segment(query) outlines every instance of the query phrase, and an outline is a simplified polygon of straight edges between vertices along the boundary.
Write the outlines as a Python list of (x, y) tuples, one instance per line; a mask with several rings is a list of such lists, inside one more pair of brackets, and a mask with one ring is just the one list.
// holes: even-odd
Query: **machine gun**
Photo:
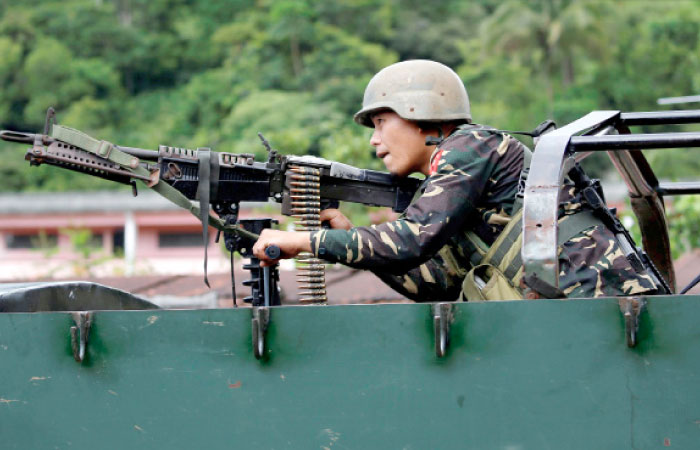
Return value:
[[(268, 153), (266, 162), (256, 161), (254, 155), (214, 152), (207, 148), (189, 149), (161, 145), (157, 151), (137, 148), (118, 146), (106, 141), (99, 141), (77, 130), (55, 124), (55, 112), (49, 107), (43, 134), (37, 134), (3, 130), (0, 135), (3, 140), (31, 145), (24, 158), (32, 165), (47, 164), (130, 185), (137, 195), (135, 180), (140, 180), (171, 201), (193, 213), (202, 221), (205, 248), (204, 271), (206, 284), (206, 251), (208, 240), (208, 223), (224, 233), (225, 243), (232, 256), (234, 251), (252, 260), (243, 267), (251, 271), (252, 279), (243, 283), (252, 287), (252, 295), (244, 300), (256, 306), (279, 305), (277, 268), (261, 268), (251, 249), (261, 230), (274, 224), (273, 219), (238, 220), (239, 202), (264, 202), (272, 199), (281, 204), (281, 213), (297, 219), (297, 229), (311, 231), (320, 228), (319, 214), (322, 209), (338, 206), (340, 201), (392, 208), (396, 212), (401, 212), (408, 206), (421, 181), (414, 178), (397, 178), (388, 173), (364, 169), (315, 157), (284, 155), (272, 149), (263, 136), (259, 135)], [(324, 264), (311, 254), (302, 254), (299, 258), (304, 291), (300, 293), (300, 302), (326, 302)], [(232, 279), (233, 298), (235, 303), (235, 283)], [(267, 250), (272, 253), (280, 250), (273, 246)], [(210, 205), (218, 217), (210, 215)], [(199, 200), (198, 207), (192, 200)]]

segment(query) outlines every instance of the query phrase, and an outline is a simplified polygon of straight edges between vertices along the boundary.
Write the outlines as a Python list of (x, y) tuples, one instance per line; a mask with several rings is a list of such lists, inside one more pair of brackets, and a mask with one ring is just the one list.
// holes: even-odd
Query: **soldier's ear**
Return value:
[(426, 134), (431, 132), (432, 131), (438, 131), (438, 128), (435, 123), (425, 122), (414, 122), (416, 125), (418, 129), (419, 133), (424, 133)]

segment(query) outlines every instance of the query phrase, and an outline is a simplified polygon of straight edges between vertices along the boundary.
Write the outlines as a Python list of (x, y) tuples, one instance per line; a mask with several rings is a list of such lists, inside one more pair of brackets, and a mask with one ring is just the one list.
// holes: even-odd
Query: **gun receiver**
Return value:
[[(398, 179), (387, 173), (358, 168), (320, 158), (304, 156), (282, 156), (278, 162), (259, 162), (254, 160), (253, 155), (212, 152), (212, 158), (218, 159), (219, 173), (217, 193), (211, 198), (211, 203), (227, 205), (244, 201), (267, 201), (269, 197), (282, 204), (282, 214), (291, 215), (291, 199), (289, 193), (292, 181), (290, 167), (305, 167), (320, 170), (320, 193), (321, 201), (331, 205), (341, 201), (345, 201), (373, 206), (389, 207), (398, 212), (402, 212), (409, 204), (419, 184), (417, 179)], [(195, 198), (198, 185), (198, 150), (183, 149), (161, 146), (158, 159), (162, 179), (171, 184), (189, 198)]]

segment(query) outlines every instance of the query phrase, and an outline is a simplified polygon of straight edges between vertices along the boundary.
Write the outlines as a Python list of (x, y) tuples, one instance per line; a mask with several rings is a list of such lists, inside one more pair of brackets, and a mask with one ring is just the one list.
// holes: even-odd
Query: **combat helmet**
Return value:
[(371, 115), (379, 110), (390, 109), (406, 120), (440, 122), (463, 119), (467, 121), (471, 120), (470, 106), (467, 92), (461, 79), (452, 69), (440, 63), (429, 60), (410, 60), (393, 64), (381, 70), (370, 80), (365, 91), (362, 109), (355, 114), (354, 119), (358, 124), (372, 128)]

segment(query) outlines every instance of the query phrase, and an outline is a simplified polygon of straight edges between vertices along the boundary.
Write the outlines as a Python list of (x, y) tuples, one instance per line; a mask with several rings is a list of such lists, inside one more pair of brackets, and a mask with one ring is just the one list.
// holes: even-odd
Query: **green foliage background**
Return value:
[[(122, 145), (156, 149), (161, 144), (263, 154), (256, 133), (260, 131), (283, 153), (319, 155), (360, 166), (382, 169), (371, 155), (368, 131), (352, 123), (351, 116), (361, 103), (364, 86), (374, 73), (388, 64), (404, 59), (431, 58), (454, 67), (468, 87), (475, 121), (506, 129), (531, 129), (548, 117), (562, 125), (594, 109), (657, 110), (656, 98), (700, 93), (700, 2), (695, 1), (451, 0), (436, 2), (405, 0), (23, 0), (0, 2), (0, 128), (39, 132), (48, 105), (57, 108), (59, 122)], [(0, 142), (0, 191), (113, 189), (108, 182), (49, 168), (29, 169), (17, 145)], [(694, 152), (648, 153), (653, 166), (663, 178), (698, 178), (700, 163)], [(602, 161), (586, 160), (596, 171)]]
[[(553, 0), (532, 1), (458, 0), (423, 2), (412, 0), (72, 0), (22, 0), (0, 3), (0, 128), (40, 131), (47, 106), (55, 106), (60, 122), (123, 145), (156, 149), (159, 144), (193, 147), (206, 146), (223, 151), (262, 153), (256, 134), (261, 130), (277, 148), (287, 153), (320, 155), (358, 165), (379, 168), (370, 151), (367, 131), (351, 122), (351, 114), (359, 108), (365, 84), (377, 70), (395, 61), (429, 57), (454, 67), (468, 86), (475, 120), (506, 129), (531, 129), (546, 117), (563, 124), (594, 109), (657, 110), (656, 98), (700, 93), (700, 3), (696, 1), (628, 1), (624, 2)], [(16, 145), (1, 143), (3, 191), (109, 188), (109, 183), (52, 169), (29, 170)], [(684, 151), (671, 158), (649, 155), (661, 176), (692, 177), (700, 173), (700, 163)]]

